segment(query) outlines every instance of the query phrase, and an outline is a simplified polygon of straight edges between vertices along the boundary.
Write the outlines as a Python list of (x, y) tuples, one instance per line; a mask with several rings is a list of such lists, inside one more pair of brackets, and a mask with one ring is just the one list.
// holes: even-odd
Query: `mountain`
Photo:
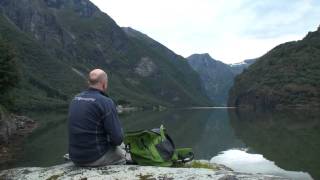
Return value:
[(257, 60), (255, 59), (249, 59), (244, 61), (240, 63), (232, 64), (226, 64), (220, 61), (214, 59), (207, 53), (202, 54), (193, 54), (187, 58), (189, 64), (200, 76), (203, 88), (209, 98), (218, 105), (225, 106), (227, 105), (228, 95), (229, 97), (229, 91), (233, 84), (235, 76), (241, 73), (252, 64)]
[(246, 60), (245, 60), (239, 63), (229, 64), (229, 65), (231, 68), (232, 72), (236, 75), (241, 74), (244, 70), (245, 69), (249, 67), (251, 65), (257, 60), (255, 59), (248, 59)]
[(201, 87), (200, 79), (196, 72), (189, 66), (186, 60), (153, 40), (133, 30), (131, 34), (125, 29), (121, 29), (108, 15), (102, 12), (88, 0), (0, 0), (0, 37), (7, 41), (14, 49), (17, 55), (17, 63), (21, 70), (21, 80), (17, 87), (12, 92), (16, 98), (17, 109), (46, 109), (52, 107), (65, 107), (71, 97), (86, 87), (86, 76), (92, 68), (101, 68), (106, 70), (110, 78), (109, 94), (119, 103), (136, 106), (152, 106), (156, 105), (173, 106), (200, 106), (212, 104), (206, 95), (200, 91)]
[(220, 105), (225, 106), (227, 101), (228, 95), (229, 90), (233, 84), (234, 74), (231, 67), (228, 65), (216, 60), (212, 58), (209, 54), (205, 53), (206, 54), (193, 54), (187, 58), (190, 65), (195, 71), (199, 73), (203, 87), (208, 96), (215, 102)]
[(290, 42), (279, 45), (260, 58), (251, 66), (241, 74), (236, 77), (234, 86), (230, 91), (229, 102), (228, 100), (229, 105), (234, 106), (257, 108), (261, 107), (266, 108), (297, 107), (320, 107), (320, 27), (314, 32), (309, 32), (305, 38), (299, 41)]
[[(167, 84), (172, 79), (173, 81), (182, 82), (184, 87), (182, 89), (184, 93), (191, 97), (197, 94), (204, 94), (207, 99), (205, 91), (201, 90), (201, 82), (198, 73), (191, 68), (186, 59), (181, 56), (176, 54), (165, 46), (146, 35), (129, 27), (122, 27), (123, 31), (126, 33), (130, 40), (134, 41), (138, 44), (140, 48), (153, 54), (155, 57), (161, 61), (161, 63), (161, 67), (166, 75), (171, 74), (171, 77), (162, 76), (161, 80), (163, 81), (163, 84)], [(195, 102), (201, 100), (201, 102), (206, 102), (206, 99), (199, 97), (200, 96), (195, 96), (193, 99)], [(206, 104), (213, 104), (210, 102)], [(166, 61), (162, 61), (160, 60), (168, 60)], [(158, 88), (155, 89), (157, 92)], [(174, 86), (168, 85), (170, 87)]]

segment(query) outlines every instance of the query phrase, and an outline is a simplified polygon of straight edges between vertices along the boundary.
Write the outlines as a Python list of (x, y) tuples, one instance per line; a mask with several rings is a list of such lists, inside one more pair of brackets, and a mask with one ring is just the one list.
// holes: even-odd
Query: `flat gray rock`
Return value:
[(106, 179), (104, 180), (113, 179), (121, 179), (153, 180), (157, 180), (188, 179), (205, 179), (228, 180), (263, 180), (286, 179), (284, 178), (268, 175), (254, 174), (240, 173), (225, 169), (216, 170), (200, 168), (174, 168), (158, 167), (148, 166), (126, 165), (116, 165), (93, 168), (83, 168), (74, 166), (71, 162), (65, 164), (43, 168), (34, 167), (32, 168), (20, 168), (5, 170), (0, 172), (0, 179), (21, 179), (25, 180), (44, 179), (51, 180), (66, 179), (85, 180)]

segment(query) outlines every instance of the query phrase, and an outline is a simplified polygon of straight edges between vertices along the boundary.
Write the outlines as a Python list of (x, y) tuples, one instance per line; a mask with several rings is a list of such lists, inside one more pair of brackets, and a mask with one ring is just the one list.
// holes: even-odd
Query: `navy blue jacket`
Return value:
[(100, 91), (90, 87), (89, 89), (75, 96), (70, 105), (69, 110), (68, 131), (69, 129), (69, 154), (72, 161), (77, 164), (84, 164), (93, 162), (102, 156), (113, 146), (117, 146), (121, 144), (123, 140), (123, 131), (119, 120), (114, 102)]

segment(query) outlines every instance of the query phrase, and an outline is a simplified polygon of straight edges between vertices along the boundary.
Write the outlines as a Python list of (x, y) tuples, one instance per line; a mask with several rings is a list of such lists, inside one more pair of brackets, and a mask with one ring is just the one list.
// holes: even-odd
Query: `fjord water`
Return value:
[[(210, 109), (184, 110), (169, 110), (160, 112), (150, 111), (144, 111), (121, 115), (120, 118), (126, 132), (131, 131), (159, 127), (162, 123), (166, 127), (168, 132), (172, 137), (177, 147), (192, 147), (195, 153), (195, 159), (204, 159), (219, 163), (224, 164), (238, 171), (253, 173), (262, 173), (273, 174), (288, 177), (295, 179), (320, 179), (320, 160), (319, 156), (320, 150), (320, 113), (315, 111), (304, 111), (300, 110), (275, 112), (264, 112), (242, 111), (231, 109)], [(26, 139), (23, 146), (23, 150), (16, 162), (3, 168), (16, 167), (49, 166), (65, 162), (62, 159), (63, 154), (67, 152), (67, 112), (54, 113), (38, 113), (29, 115), (40, 122), (40, 127)]]

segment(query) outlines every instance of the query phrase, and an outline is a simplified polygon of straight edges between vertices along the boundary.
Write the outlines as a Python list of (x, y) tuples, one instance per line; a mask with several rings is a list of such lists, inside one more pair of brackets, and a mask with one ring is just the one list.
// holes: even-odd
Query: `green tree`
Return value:
[(13, 99), (10, 94), (10, 92), (17, 84), (19, 80), (19, 73), (16, 62), (16, 55), (14, 51), (6, 41), (0, 37), (0, 104), (1, 104), (9, 109), (12, 104), (13, 106)]

